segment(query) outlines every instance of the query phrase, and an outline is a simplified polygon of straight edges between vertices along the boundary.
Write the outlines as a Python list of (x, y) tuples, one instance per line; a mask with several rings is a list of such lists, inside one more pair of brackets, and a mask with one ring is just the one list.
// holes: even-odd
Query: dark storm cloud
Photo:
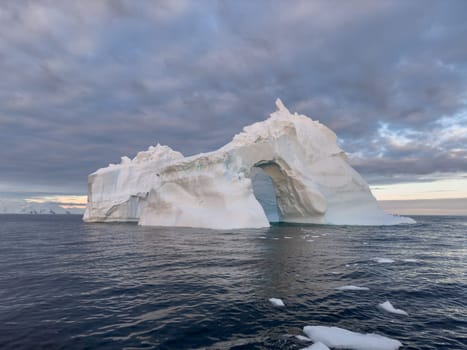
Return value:
[(273, 101), (279, 95), (290, 109), (318, 119), (335, 130), (358, 169), (372, 177), (424, 175), (436, 172), (467, 172), (466, 112), (467, 94), (467, 45), (463, 44), (467, 35), (467, 3), (463, 1), (348, 1), (157, 1), (45, 1), (5, 1), (0, 4), (0, 86), (0, 191), (6, 188), (55, 191), (84, 192), (87, 174), (125, 155), (131, 155), (159, 141), (187, 154), (215, 149), (225, 143), (246, 124), (264, 119), (273, 109)]

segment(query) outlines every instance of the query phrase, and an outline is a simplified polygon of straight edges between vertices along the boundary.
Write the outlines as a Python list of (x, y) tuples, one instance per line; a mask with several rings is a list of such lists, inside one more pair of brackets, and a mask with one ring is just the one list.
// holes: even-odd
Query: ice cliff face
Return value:
[(268, 119), (248, 126), (229, 143), (217, 151), (186, 157), (166, 146), (158, 145), (138, 154), (133, 160), (123, 157), (120, 164), (101, 169), (90, 175), (88, 181), (88, 202), (84, 218), (86, 222), (107, 221), (135, 221), (142, 225), (199, 227), (219, 229), (268, 227), (269, 223), (262, 207), (254, 196), (251, 178), (254, 167), (262, 168), (273, 181), (280, 220), (286, 222), (328, 224), (369, 225), (382, 225), (414, 222), (410, 219), (388, 215), (379, 208), (365, 181), (348, 163), (345, 154), (337, 145), (336, 136), (329, 128), (303, 115), (291, 114), (281, 101), (276, 100), (277, 110)]

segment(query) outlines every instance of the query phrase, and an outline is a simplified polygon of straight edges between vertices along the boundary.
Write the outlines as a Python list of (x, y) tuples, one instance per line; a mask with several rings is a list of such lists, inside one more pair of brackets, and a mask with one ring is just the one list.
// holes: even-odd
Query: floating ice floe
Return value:
[(337, 287), (336, 290), (347, 291), (366, 291), (370, 289), (366, 287), (362, 287), (351, 285), (344, 285), (346, 286)]
[(284, 239), (290, 239), (293, 237), (288, 236), (284, 236)]
[(281, 299), (277, 298), (270, 298), (269, 301), (271, 304), (277, 307), (285, 307), (285, 305), (283, 301)]
[(311, 342), (313, 341), (309, 338), (305, 336), (301, 335), (297, 335), (295, 336), (299, 341), (306, 342)]
[(407, 259), (403, 259), (404, 262), (415, 262), (419, 261), (416, 259), (411, 258)]
[(378, 307), (383, 310), (391, 313), (408, 316), (408, 313), (405, 311), (401, 309), (398, 309), (394, 308), (392, 304), (388, 301), (386, 301), (386, 302), (378, 304)]
[(378, 263), (393, 263), (394, 261), (393, 259), (387, 258), (375, 258), (374, 261), (376, 261)]
[(326, 345), (321, 342), (317, 342), (305, 348), (301, 349), (302, 350), (331, 350)]
[(394, 350), (399, 349), (402, 345), (399, 341), (376, 334), (364, 334), (351, 331), (337, 327), (315, 326), (305, 326), (303, 332), (311, 339), (315, 342), (321, 342), (330, 348), (358, 350)]

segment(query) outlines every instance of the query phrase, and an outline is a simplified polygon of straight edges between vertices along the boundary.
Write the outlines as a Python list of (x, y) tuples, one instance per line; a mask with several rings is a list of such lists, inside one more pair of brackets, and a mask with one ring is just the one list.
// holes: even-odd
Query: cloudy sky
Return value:
[(40, 1), (5, 0), (0, 3), (0, 198), (63, 198), (69, 195), (86, 195), (86, 175), (110, 162), (117, 163), (122, 155), (131, 156), (153, 144), (167, 144), (186, 155), (212, 150), (229, 141), (244, 125), (265, 119), (274, 109), (274, 100), (279, 96), (290, 110), (305, 114), (331, 127), (337, 134), (352, 163), (370, 183), (376, 196), (382, 199), (422, 199), (467, 197), (467, 1), (372, 1), (258, 1), (130, 1), (120, 0)]

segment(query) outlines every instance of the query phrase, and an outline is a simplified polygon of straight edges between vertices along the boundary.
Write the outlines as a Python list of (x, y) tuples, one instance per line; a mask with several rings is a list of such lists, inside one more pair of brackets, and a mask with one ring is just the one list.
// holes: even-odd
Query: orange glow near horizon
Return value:
[(29, 203), (55, 203), (66, 209), (75, 208), (79, 208), (84, 209), (86, 205), (87, 201), (87, 196), (67, 195), (56, 195), (52, 196), (47, 196), (35, 197), (24, 199)]
[(379, 200), (415, 200), (440, 199), (467, 198), (467, 179), (443, 179), (439, 180), (422, 182), (403, 183), (387, 185), (378, 185), (370, 186), (373, 195)]
[[(370, 186), (371, 191), (378, 201), (405, 201), (428, 200), (435, 200), (452, 199), (467, 198), (467, 178), (458, 178), (456, 179), (443, 179), (431, 181), (404, 183), (385, 185), (376, 185)], [(55, 203), (65, 209), (85, 209), (87, 202), (87, 195), (67, 195), (58, 195), (31, 197), (25, 200), (30, 203)]]

